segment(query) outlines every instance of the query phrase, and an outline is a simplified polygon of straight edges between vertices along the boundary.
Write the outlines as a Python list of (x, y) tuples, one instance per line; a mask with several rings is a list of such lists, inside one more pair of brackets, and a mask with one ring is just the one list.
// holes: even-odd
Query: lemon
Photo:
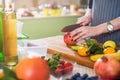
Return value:
[(103, 45), (103, 48), (110, 47), (111, 47), (115, 49), (116, 47), (116, 43), (114, 41), (110, 40), (106, 41)]

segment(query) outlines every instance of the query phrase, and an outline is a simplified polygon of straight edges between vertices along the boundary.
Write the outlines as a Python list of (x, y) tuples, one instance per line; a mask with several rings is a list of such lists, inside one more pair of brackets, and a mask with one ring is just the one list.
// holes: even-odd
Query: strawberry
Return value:
[(62, 65), (64, 65), (65, 61), (61, 60), (60, 63)]
[(55, 73), (57, 76), (61, 76), (63, 73), (65, 67), (63, 66), (58, 66), (56, 70), (55, 69)]
[(64, 75), (68, 73), (72, 72), (73, 68), (73, 67), (72, 63), (65, 61), (61, 60), (60, 63), (60, 64), (55, 71), (55, 75), (58, 77), (61, 77), (59, 76)]
[(72, 72), (73, 68), (73, 67), (72, 63), (68, 62), (65, 62), (64, 65), (65, 69), (64, 67), (64, 74)]

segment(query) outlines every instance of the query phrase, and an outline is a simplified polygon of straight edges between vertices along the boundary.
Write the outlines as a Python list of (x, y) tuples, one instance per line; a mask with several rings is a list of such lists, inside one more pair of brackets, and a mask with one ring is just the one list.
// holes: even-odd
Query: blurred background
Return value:
[(85, 14), (88, 2), (88, 0), (0, 0), (0, 6), (1, 8), (2, 1), (7, 3), (9, 4), (5, 5), (6, 9), (8, 8), (8, 9), (12, 7), (13, 10), (15, 10), (17, 18), (17, 19), (23, 23), (22, 32), (29, 36), (30, 39), (37, 39), (47, 37), (59, 35), (63, 35), (65, 33), (61, 32), (61, 29), (66, 26), (71, 24), (75, 24), (78, 18), (84, 15)]
[(20, 16), (56, 16), (60, 15), (73, 14), (82, 14), (83, 12), (83, 15), (87, 7), (88, 1), (89, 0), (14, 0), (15, 8), (16, 11), (20, 18)]

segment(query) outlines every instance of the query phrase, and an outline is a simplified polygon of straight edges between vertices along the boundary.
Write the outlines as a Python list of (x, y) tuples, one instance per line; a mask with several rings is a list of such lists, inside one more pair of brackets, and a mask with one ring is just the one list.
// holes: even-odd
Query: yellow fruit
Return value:
[(78, 49), (78, 53), (80, 56), (84, 56), (84, 57), (89, 55), (89, 53), (87, 53), (88, 47), (86, 46), (80, 46)]
[(116, 58), (116, 59), (120, 61), (120, 52), (115, 52), (117, 53), (109, 54), (98, 54), (90, 56), (90, 60), (95, 61), (93, 62), (97, 61), (97, 59), (101, 58), (103, 56), (112, 56)]
[(111, 54), (116, 52), (114, 48), (112, 47), (108, 47), (104, 49), (103, 52), (105, 54)]
[(106, 41), (103, 45), (103, 48), (109, 47), (116, 48), (116, 43), (114, 42), (115, 41), (110, 40)]

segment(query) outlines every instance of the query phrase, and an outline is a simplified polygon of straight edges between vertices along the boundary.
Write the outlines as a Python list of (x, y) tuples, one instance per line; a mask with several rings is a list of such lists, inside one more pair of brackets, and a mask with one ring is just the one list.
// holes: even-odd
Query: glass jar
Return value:
[(7, 12), (4, 12), (2, 15), (3, 30), (3, 43), (4, 57), (4, 61), (5, 65), (9, 66), (13, 66), (17, 64), (18, 62), (17, 46), (17, 38), (16, 23), (16, 16), (15, 12), (11, 11)]

